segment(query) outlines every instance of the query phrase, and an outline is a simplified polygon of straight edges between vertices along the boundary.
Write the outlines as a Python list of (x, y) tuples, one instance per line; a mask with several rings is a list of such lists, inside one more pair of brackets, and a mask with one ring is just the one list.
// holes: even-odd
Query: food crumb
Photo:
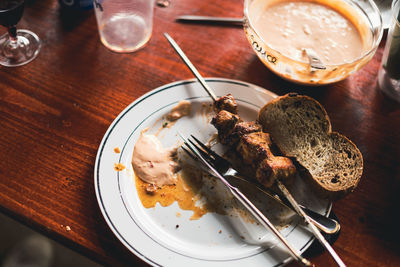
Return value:
[(146, 184), (145, 186), (145, 190), (146, 194), (153, 195), (157, 192), (157, 186), (156, 188), (155, 184)]
[(167, 115), (167, 119), (171, 122), (175, 121), (181, 118), (181, 117), (190, 115), (192, 107), (190, 102), (186, 100), (182, 100), (178, 102), (178, 104), (174, 107), (172, 108), (171, 112)]
[(170, 0), (157, 0), (156, 2), (157, 6), (162, 7), (164, 8), (169, 6), (170, 4)]
[(71, 127), (72, 123), (71, 122), (66, 120), (62, 120), (62, 123), (64, 127)]
[(178, 223), (175, 227), (177, 230), (179, 227)]
[(218, 233), (221, 234), (222, 232), (222, 230), (219, 230)]
[(114, 169), (117, 171), (121, 171), (125, 169), (125, 166), (121, 163), (115, 163), (114, 165)]
[(179, 212), (177, 212), (176, 215), (177, 217), (181, 217), (181, 213)]
[(67, 232), (68, 230), (68, 232), (72, 230), (71, 229), (70, 226), (66, 226), (65, 228)]
[(115, 147), (114, 150), (115, 153), (120, 153), (121, 152), (119, 148), (120, 147)]

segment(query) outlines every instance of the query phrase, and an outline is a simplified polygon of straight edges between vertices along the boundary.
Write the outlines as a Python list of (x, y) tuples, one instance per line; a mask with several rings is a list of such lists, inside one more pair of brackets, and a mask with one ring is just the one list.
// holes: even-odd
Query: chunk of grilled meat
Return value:
[(239, 142), (240, 140), (244, 135), (256, 132), (261, 132), (262, 130), (262, 126), (256, 122), (254, 121), (247, 122), (241, 121), (236, 124), (231, 132), (228, 137), (227, 143), (228, 143), (232, 146), (233, 146)]
[(274, 185), (275, 180), (279, 178), (286, 181), (290, 180), (294, 176), (296, 169), (292, 161), (288, 158), (274, 155), (271, 150), (272, 142), (269, 133), (259, 132), (253, 132), (255, 133), (246, 134), (242, 137), (236, 150), (240, 153), (245, 164), (252, 165), (256, 170), (256, 179), (262, 184), (267, 187)]
[(225, 110), (230, 112), (234, 114), (237, 114), (238, 112), (238, 107), (236, 101), (232, 95), (231, 94), (227, 94), (227, 95), (221, 97), (214, 102), (214, 107), (216, 112), (218, 112), (222, 110)]
[(218, 131), (218, 135), (219, 141), (223, 144), (233, 146), (237, 144), (242, 136), (249, 133), (262, 131), (261, 125), (253, 121), (249, 122), (245, 122), (241, 121), (240, 117), (237, 115), (225, 110), (222, 110), (216, 114), (213, 118), (211, 122), (216, 128)]
[(262, 160), (260, 164), (258, 164), (256, 172), (256, 178), (258, 182), (262, 184), (266, 187), (270, 187), (274, 184), (277, 179), (284, 181), (287, 183), (291, 181), (294, 176), (296, 172), (296, 168), (293, 163), (289, 158), (280, 156), (275, 156), (271, 158), (266, 158)]
[(240, 117), (230, 112), (225, 110), (221, 110), (215, 115), (211, 121), (211, 125), (212, 123), (218, 131), (218, 135), (219, 141), (223, 144), (229, 145), (229, 136), (237, 123), (241, 121)]
[(237, 150), (246, 164), (257, 164), (261, 161), (266, 158), (272, 158), (273, 155), (270, 149), (271, 141), (270, 134), (266, 133), (260, 131), (252, 133), (243, 135), (237, 147)]

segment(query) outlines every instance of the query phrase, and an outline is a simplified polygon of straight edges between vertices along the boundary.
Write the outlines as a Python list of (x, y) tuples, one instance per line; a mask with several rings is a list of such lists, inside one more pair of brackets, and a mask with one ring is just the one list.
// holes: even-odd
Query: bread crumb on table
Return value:
[(115, 153), (120, 153), (121, 152), (119, 148), (120, 147), (115, 147), (114, 150)]
[(121, 171), (125, 169), (125, 166), (121, 163), (115, 163), (114, 165), (114, 169), (117, 171)]
[(62, 120), (62, 123), (64, 127), (71, 127), (72, 124), (71, 121), (66, 120)]
[(65, 226), (66, 231), (69, 231), (67, 232), (71, 231), (71, 230), (70, 226)]

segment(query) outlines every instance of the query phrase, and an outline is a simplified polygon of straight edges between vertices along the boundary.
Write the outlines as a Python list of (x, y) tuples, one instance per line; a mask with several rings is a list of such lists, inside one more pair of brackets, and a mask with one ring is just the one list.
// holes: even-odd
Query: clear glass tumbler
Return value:
[(392, 4), (392, 21), (389, 30), (387, 38), (383, 56), (382, 63), (379, 73), (379, 85), (382, 91), (392, 98), (400, 102), (400, 0), (395, 0)]
[(154, 0), (94, 0), (94, 4), (100, 38), (103, 44), (112, 51), (124, 53), (135, 51), (144, 46), (149, 40), (151, 36), (153, 24), (153, 18)]

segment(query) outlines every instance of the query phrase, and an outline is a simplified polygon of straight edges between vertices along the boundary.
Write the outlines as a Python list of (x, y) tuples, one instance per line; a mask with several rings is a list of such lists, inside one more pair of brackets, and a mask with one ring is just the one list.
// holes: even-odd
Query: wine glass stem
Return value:
[(16, 43), (17, 41), (17, 29), (15, 25), (13, 26), (8, 26), (8, 30), (9, 38), (11, 43)]

